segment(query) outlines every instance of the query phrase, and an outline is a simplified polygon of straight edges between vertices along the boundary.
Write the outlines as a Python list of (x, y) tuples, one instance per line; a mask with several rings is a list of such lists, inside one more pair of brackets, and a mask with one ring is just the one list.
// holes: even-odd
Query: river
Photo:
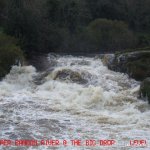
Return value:
[[(122, 73), (111, 71), (104, 65), (99, 57), (62, 56), (49, 54), (45, 59), (47, 59), (49, 63), (49, 68), (44, 72), (37, 72), (33, 66), (13, 66), (11, 71), (0, 83), (0, 135), (1, 139), (10, 139), (15, 141), (17, 139), (35, 139), (39, 141), (42, 140), (53, 139), (61, 141), (66, 140), (68, 145), (64, 147), (62, 143), (58, 146), (54, 147), (46, 145), (40, 145), (37, 147), (17, 147), (14, 145), (6, 147), (0, 147), (0, 149), (16, 150), (21, 149), (37, 149), (41, 150), (48, 149), (66, 149), (70, 150), (83, 149), (103, 149), (101, 150), (110, 149), (135, 149), (135, 147), (129, 145), (130, 140), (138, 139), (143, 140), (150, 141), (150, 107), (147, 102), (139, 99), (138, 94), (140, 83)], [(114, 139), (117, 143), (111, 147), (99, 146), (88, 146), (84, 144), (85, 140), (95, 140), (96, 142), (104, 139)], [(75, 139), (81, 140), (81, 145), (73, 146), (71, 141)], [(147, 147), (139, 147), (142, 149), (150, 149)]]

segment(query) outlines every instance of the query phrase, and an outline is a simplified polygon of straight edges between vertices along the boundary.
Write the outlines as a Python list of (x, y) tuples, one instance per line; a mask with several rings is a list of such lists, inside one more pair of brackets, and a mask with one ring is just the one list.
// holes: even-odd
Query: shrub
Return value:
[(132, 32), (128, 29), (128, 25), (125, 23), (121, 21), (112, 20), (104, 19), (96, 19), (88, 25), (87, 30), (87, 31), (91, 44), (95, 46), (95, 49), (100, 50), (100, 49), (107, 50), (114, 50), (127, 48), (134, 47), (136, 44), (136, 39)]
[(18, 64), (23, 61), (23, 54), (19, 46), (17, 46), (17, 40), (14, 38), (3, 33), (0, 33), (0, 78), (1, 78), (7, 74), (11, 68), (12, 65)]

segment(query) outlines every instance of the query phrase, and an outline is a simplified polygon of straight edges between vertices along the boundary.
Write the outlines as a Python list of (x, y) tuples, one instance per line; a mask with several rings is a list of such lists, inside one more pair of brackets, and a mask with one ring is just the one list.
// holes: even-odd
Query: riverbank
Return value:
[(108, 66), (108, 68), (117, 72), (120, 72), (127, 73), (129, 76), (130, 77), (142, 82), (141, 85), (140, 96), (146, 98), (144, 99), (148, 99), (150, 103), (150, 89), (148, 85), (149, 83), (148, 77), (150, 77), (150, 50), (148, 49), (149, 48), (141, 50), (139, 49), (136, 51), (131, 50), (123, 52), (118, 52), (114, 54), (110, 55), (104, 55), (103, 59), (103, 63)]

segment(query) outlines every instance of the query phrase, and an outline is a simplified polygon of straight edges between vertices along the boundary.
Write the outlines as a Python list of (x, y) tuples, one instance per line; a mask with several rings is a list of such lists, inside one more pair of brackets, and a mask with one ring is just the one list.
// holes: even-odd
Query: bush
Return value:
[(150, 34), (141, 33), (137, 35), (138, 39), (138, 47), (142, 47), (149, 46), (150, 44)]
[(128, 29), (128, 25), (121, 21), (112, 20), (104, 19), (96, 19), (96, 20), (90, 23), (87, 28), (87, 31), (91, 44), (94, 45), (96, 50), (101, 50), (99, 49), (108, 50), (114, 50), (128, 48), (134, 47), (136, 44), (136, 39), (132, 32)]
[(23, 54), (21, 50), (17, 44), (17, 40), (14, 38), (3, 33), (0, 33), (0, 78), (1, 78), (7, 74), (11, 68), (12, 64), (13, 65), (19, 64), (19, 62), (22, 63), (23, 59)]

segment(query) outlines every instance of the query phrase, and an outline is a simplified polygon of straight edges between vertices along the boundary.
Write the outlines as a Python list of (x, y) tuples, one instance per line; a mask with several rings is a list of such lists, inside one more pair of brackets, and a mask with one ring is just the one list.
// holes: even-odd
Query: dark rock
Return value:
[(140, 93), (141, 93), (141, 97), (147, 99), (149, 102), (150, 104), (150, 77), (146, 78), (141, 84)]
[(41, 54), (41, 55), (38, 54), (37, 56), (36, 54), (34, 55), (29, 59), (28, 58), (28, 62), (29, 64), (34, 66), (37, 70), (38, 71), (43, 72), (41, 71), (50, 70), (48, 69), (52, 68), (57, 65), (57, 61), (55, 57), (54, 58), (50, 57), (50, 59), (48, 59), (48, 55)]
[(137, 80), (141, 81), (145, 79), (145, 78), (150, 76), (150, 51), (139, 51), (137, 52), (129, 52), (117, 54), (115, 56), (115, 58), (114, 58), (109, 61), (105, 58), (111, 59), (110, 58), (105, 56), (104, 59), (109, 69), (111, 69), (115, 71), (126, 73), (131, 77)]
[(36, 85), (40, 85), (44, 83), (46, 81), (45, 78), (46, 77), (55, 69), (52, 68), (44, 72), (37, 74), (39, 75), (33, 76), (34, 81), (33, 79), (33, 81)]
[(104, 64), (104, 65), (108, 66), (109, 69), (110, 67), (110, 70), (115, 59), (115, 54), (105, 54), (102, 59), (102, 61)]

